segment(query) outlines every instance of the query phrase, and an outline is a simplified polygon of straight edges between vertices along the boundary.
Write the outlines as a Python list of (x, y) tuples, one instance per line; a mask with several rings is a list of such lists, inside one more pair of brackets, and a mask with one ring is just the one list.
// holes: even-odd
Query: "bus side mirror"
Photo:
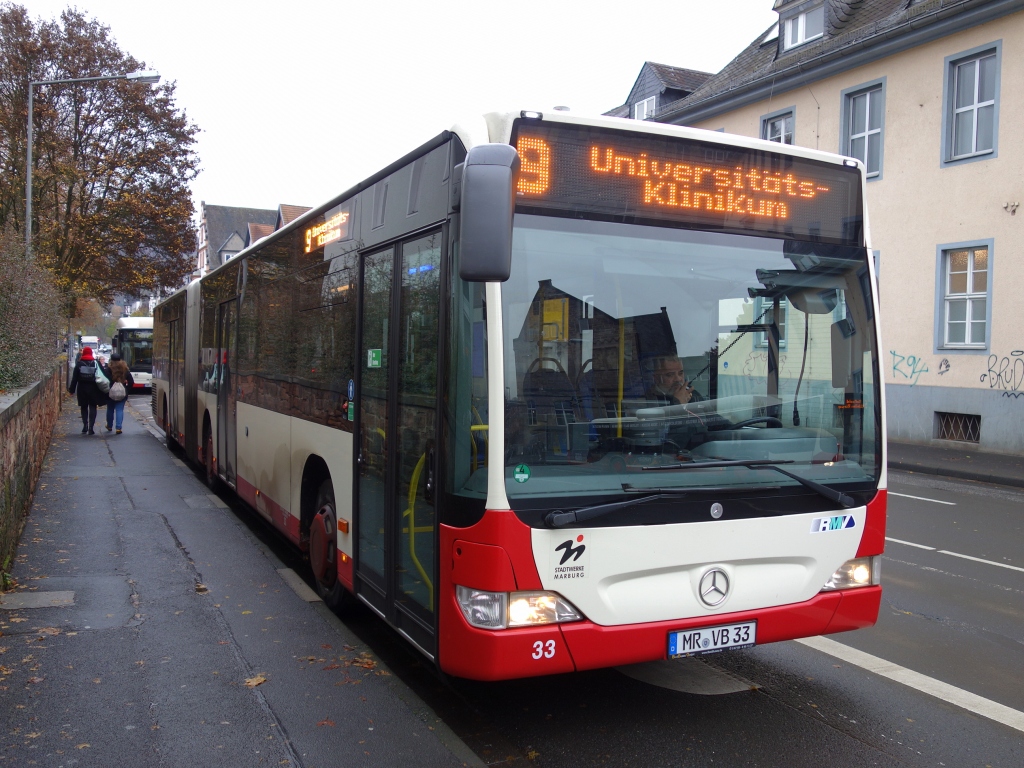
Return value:
[(516, 148), (506, 144), (483, 144), (470, 149), (461, 170), (459, 272), (462, 279), (473, 282), (505, 282), (511, 272), (512, 230), (516, 185), (520, 161)]
[(848, 386), (851, 374), (851, 361), (853, 350), (852, 337), (855, 332), (851, 323), (845, 319), (831, 324), (832, 387), (845, 390)]

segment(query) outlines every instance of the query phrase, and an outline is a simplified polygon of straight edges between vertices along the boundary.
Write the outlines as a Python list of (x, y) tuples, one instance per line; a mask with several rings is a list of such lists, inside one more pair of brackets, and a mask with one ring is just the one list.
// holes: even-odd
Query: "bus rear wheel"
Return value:
[(321, 484), (317, 494), (315, 506), (316, 511), (311, 522), (309, 536), (309, 559), (318, 594), (330, 608), (340, 608), (346, 601), (347, 591), (338, 579), (337, 517), (332, 480), (328, 479)]
[(218, 486), (218, 480), (214, 458), (214, 448), (213, 443), (212, 430), (208, 423), (204, 428), (203, 453), (203, 461), (205, 473), (205, 482), (210, 489), (216, 491)]

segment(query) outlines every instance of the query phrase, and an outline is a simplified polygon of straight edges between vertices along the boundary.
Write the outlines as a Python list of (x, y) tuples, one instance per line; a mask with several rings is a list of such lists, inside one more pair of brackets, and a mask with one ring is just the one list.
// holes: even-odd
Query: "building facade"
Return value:
[(797, 144), (856, 157), (867, 165), (869, 226), (884, 324), (880, 364), (886, 384), (889, 439), (908, 442), (959, 441), (989, 451), (1024, 454), (1024, 336), (1020, 331), (1018, 297), (1024, 287), (1023, 219), (1015, 216), (1024, 200), (1024, 144), (1014, 130), (1024, 113), (1024, 0), (777, 0), (780, 20), (689, 96), (658, 109), (655, 120)]

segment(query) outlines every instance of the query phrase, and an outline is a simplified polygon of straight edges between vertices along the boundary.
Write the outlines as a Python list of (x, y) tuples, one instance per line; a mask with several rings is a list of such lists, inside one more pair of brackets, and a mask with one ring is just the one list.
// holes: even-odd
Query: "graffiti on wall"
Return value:
[(890, 349), (892, 377), (895, 380), (902, 380), (909, 381), (910, 387), (917, 383), (921, 375), (929, 372), (928, 366), (919, 356), (911, 355), (903, 355)]
[[(766, 376), (768, 364), (768, 352), (751, 351), (748, 355), (743, 366), (743, 374), (747, 376)], [(785, 371), (787, 355), (781, 354), (779, 357), (779, 373), (781, 374)]]
[(948, 372), (951, 368), (949, 360), (947, 358), (943, 358), (940, 362), (937, 372), (940, 376)]
[(1010, 354), (1001, 357), (995, 354), (988, 356), (987, 371), (980, 376), (980, 381), (988, 384), (989, 388), (1002, 390), (1002, 396), (1007, 397), (1018, 398), (1024, 395), (1024, 350), (1014, 350)]

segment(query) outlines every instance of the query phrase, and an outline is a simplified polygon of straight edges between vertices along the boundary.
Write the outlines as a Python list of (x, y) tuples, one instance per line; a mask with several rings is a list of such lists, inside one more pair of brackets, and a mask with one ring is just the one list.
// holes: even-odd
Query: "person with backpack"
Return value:
[(82, 351), (81, 357), (75, 365), (68, 389), (69, 393), (76, 394), (82, 417), (83, 425), (82, 434), (95, 434), (94, 428), (97, 412), (97, 406), (106, 402), (107, 396), (98, 387), (96, 381), (96, 375), (99, 366), (93, 355), (92, 349), (86, 345)]
[(134, 387), (134, 381), (127, 364), (123, 360), (120, 354), (115, 352), (111, 356), (111, 362), (106, 371), (111, 382), (110, 390), (107, 394), (106, 429), (109, 433), (113, 429), (116, 415), (116, 434), (121, 434), (122, 430), (124, 407), (127, 400), (127, 393)]

